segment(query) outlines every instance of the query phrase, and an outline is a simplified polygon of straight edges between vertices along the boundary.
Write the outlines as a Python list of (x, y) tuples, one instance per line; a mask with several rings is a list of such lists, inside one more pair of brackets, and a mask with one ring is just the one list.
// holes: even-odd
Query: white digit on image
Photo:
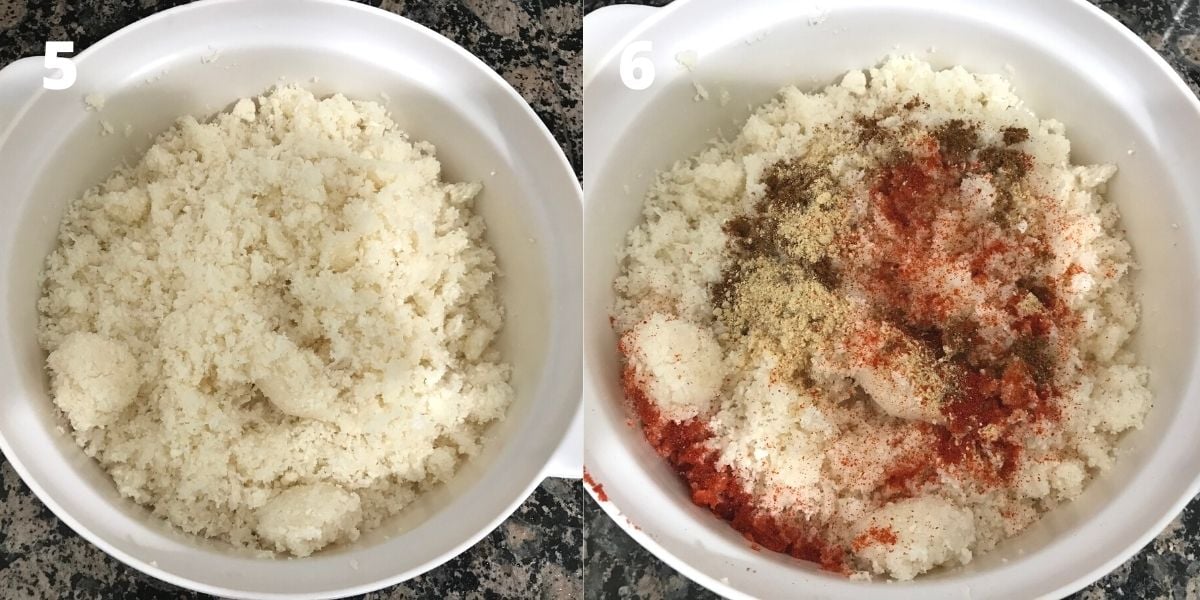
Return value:
[(653, 62), (649, 57), (637, 55), (653, 51), (652, 41), (643, 40), (630, 43), (624, 49), (620, 58), (620, 76), (623, 84), (630, 89), (636, 91), (646, 89), (652, 85), (655, 77), (655, 71)]
[(76, 80), (76, 66), (70, 57), (59, 56), (60, 53), (73, 53), (73, 41), (48, 41), (46, 45), (44, 66), (48, 71), (58, 70), (60, 73), (58, 78), (43, 77), (43, 88), (50, 90), (62, 90), (70, 88)]

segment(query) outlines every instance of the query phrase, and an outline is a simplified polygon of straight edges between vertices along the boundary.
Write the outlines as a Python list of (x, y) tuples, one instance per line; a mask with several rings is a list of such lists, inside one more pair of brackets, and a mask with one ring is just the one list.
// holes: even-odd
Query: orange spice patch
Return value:
[(888, 546), (895, 545), (898, 540), (897, 536), (894, 530), (890, 527), (872, 527), (861, 533), (854, 538), (851, 544), (855, 552), (859, 552), (869, 546), (876, 545), (883, 545)]
[(583, 481), (590, 487), (599, 501), (608, 501), (608, 497), (604, 489), (602, 484), (596, 482), (585, 467), (583, 474)]

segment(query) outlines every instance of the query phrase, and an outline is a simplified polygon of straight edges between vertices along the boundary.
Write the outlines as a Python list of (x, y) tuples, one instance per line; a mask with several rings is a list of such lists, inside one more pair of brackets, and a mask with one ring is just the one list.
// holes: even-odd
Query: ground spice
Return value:
[(909, 498), (918, 495), (921, 487), (937, 479), (937, 463), (931, 459), (927, 452), (915, 453), (903, 455), (885, 470), (883, 485), (876, 491), (884, 501), (891, 501)]
[(955, 164), (965, 163), (969, 158), (971, 153), (977, 149), (978, 141), (977, 126), (955, 118), (936, 128), (933, 134), (938, 143), (942, 159), (948, 163)]
[(1007, 145), (1014, 145), (1028, 140), (1030, 136), (1028, 130), (1024, 128), (1008, 127), (1003, 130), (1002, 135), (1003, 142)]
[(862, 116), (855, 118), (855, 122), (859, 129), (858, 138), (859, 143), (864, 145), (876, 140), (882, 140), (885, 136), (886, 130), (880, 126), (878, 118)]
[[(747, 212), (725, 222), (731, 259), (709, 291), (726, 346), (745, 343), (753, 350), (764, 345), (781, 358), (776, 372), (787, 381), (808, 382), (812, 357), (836, 347), (875, 370), (908, 365), (914, 383), (936, 389), (938, 420), (904, 422), (900, 430), (919, 436), (925, 442), (895, 457), (873, 494), (883, 502), (918, 496), (923, 488), (949, 473), (984, 488), (1011, 484), (1023, 457), (1021, 428), (1061, 418), (1054, 378), (1060, 366), (1058, 350), (1076, 325), (1054, 292), (1067, 280), (1033, 279), (1028, 274), (1046, 272), (1053, 255), (1035, 238), (1014, 230), (1023, 203), (1029, 202), (1019, 187), (1033, 166), (1030, 156), (1009, 146), (1028, 140), (1029, 131), (1012, 127), (1003, 131), (1004, 146), (983, 146), (975, 124), (954, 119), (930, 130), (908, 121), (886, 130), (875, 117), (859, 116), (847, 144), (881, 144), (890, 157), (866, 177), (868, 218), (852, 219), (848, 197), (819, 155), (777, 162), (763, 171), (764, 196)], [(819, 563), (826, 569), (846, 573), (846, 553), (871, 544), (896, 544), (896, 532), (874, 527), (840, 547), (820, 525), (800, 527), (760, 508), (732, 467), (717, 465), (718, 452), (710, 444), (713, 434), (704, 420), (673, 422), (663, 418), (627, 368), (624, 389), (641, 420), (646, 439), (671, 464), (688, 486), (692, 501), (723, 518), (755, 545)], [(970, 216), (963, 183), (966, 177), (987, 177), (996, 192), (989, 221)], [(1003, 323), (980, 323), (973, 312), (956, 309), (981, 294), (1002, 310)], [(929, 284), (929, 276), (960, 265), (967, 266), (972, 297), (954, 286)], [(862, 295), (871, 310), (867, 316), (853, 312), (840, 293), (849, 288)], [(954, 252), (947, 254), (940, 237), (949, 228), (955, 232)], [(998, 342), (989, 335), (997, 329), (1011, 333), (1011, 341)], [(903, 105), (909, 111), (923, 105), (918, 97)], [(999, 289), (1018, 290), (1012, 297), (996, 297)], [(876, 319), (879, 327), (860, 327), (864, 319)]]
[(689, 488), (692, 501), (727, 521), (748, 540), (770, 550), (819, 564), (824, 570), (849, 575), (844, 549), (826, 541), (826, 533), (819, 530), (808, 530), (783, 521), (759, 508), (742, 480), (735, 475), (729, 466), (717, 466), (717, 452), (706, 444), (713, 434), (706, 424), (698, 419), (676, 422), (665, 419), (641, 387), (633, 368), (626, 368), (622, 377), (625, 393), (642, 422), (643, 430), (652, 447), (671, 464)]
[(768, 256), (780, 254), (779, 241), (774, 223), (760, 216), (741, 215), (731, 219), (724, 224), (723, 229), (729, 237), (729, 244), (736, 253), (746, 256)]
[(840, 284), (840, 275), (831, 258), (826, 256), (813, 263), (811, 267), (813, 278), (827, 289), (832, 290), (836, 289)]
[[(722, 312), (730, 307), (730, 303), (733, 299), (737, 284), (740, 280), (740, 272), (734, 267), (723, 268), (720, 278), (709, 286), (709, 291), (713, 305), (717, 312)], [(744, 335), (749, 332), (742, 332), (739, 330), (740, 335)]]
[[(780, 161), (768, 167), (763, 173), (764, 193), (751, 212), (731, 218), (723, 226), (733, 261), (723, 269), (721, 278), (710, 286), (710, 298), (726, 328), (726, 338), (752, 336), (764, 341), (785, 356), (793, 371), (811, 355), (813, 343), (827, 336), (830, 328), (838, 326), (838, 308), (829, 291), (840, 286), (839, 270), (824, 245), (813, 237), (833, 237), (846, 220), (844, 210), (830, 210), (837, 187), (826, 166), (811, 157), (805, 160)], [(814, 231), (821, 232), (822, 236), (802, 235)]]
[(919, 96), (915, 96), (908, 101), (902, 106), (906, 110), (913, 110), (919, 107), (927, 108), (929, 107), (928, 103), (923, 101)]
[(1050, 341), (1044, 337), (1034, 336), (1023, 336), (1016, 339), (1010, 348), (1012, 354), (1025, 364), (1035, 382), (1039, 385), (1047, 385), (1053, 373), (1054, 361), (1050, 348)]
[(983, 171), (1000, 177), (1005, 184), (1023, 178), (1032, 167), (1032, 159), (1028, 154), (1011, 148), (990, 147), (979, 150), (978, 155)]
[(870, 195), (875, 207), (887, 221), (902, 229), (916, 229), (928, 231), (942, 198), (958, 184), (952, 173), (946, 169), (940, 161), (919, 160), (908, 152), (899, 152), (877, 175)]
[(873, 545), (885, 545), (890, 546), (897, 543), (898, 538), (894, 530), (890, 527), (871, 527), (866, 531), (856, 536), (852, 542), (852, 547), (856, 553), (867, 547)]
[(758, 210), (763, 213), (768, 209), (802, 209), (814, 200), (815, 193), (822, 188), (817, 185), (819, 181), (828, 177), (822, 171), (806, 161), (797, 159), (777, 162), (766, 170), (762, 179), (766, 189), (764, 197), (765, 205)]
[(607, 493), (604, 490), (603, 485), (596, 482), (585, 467), (583, 474), (583, 482), (591, 488), (600, 502), (608, 501)]
[[(961, 180), (968, 175), (989, 175), (997, 189), (995, 209), (1003, 222), (1015, 221), (1016, 199), (1013, 192), (1032, 167), (1032, 159), (1015, 148), (982, 147), (975, 126), (961, 120), (952, 120), (930, 131), (931, 144), (914, 143), (916, 150), (900, 147), (875, 175), (870, 192), (871, 206), (883, 220), (868, 223), (846, 242), (848, 246), (877, 248), (876, 254), (841, 257), (841, 277), (866, 292), (878, 316), (893, 324), (939, 359), (940, 378), (952, 384), (941, 406), (942, 423), (918, 425), (931, 442), (920, 451), (903, 455), (890, 466), (878, 494), (891, 500), (916, 494), (943, 469), (950, 469), (984, 486), (1006, 485), (1017, 472), (1022, 451), (1019, 432), (1023, 425), (1060, 417), (1051, 383), (1057, 365), (1050, 334), (1071, 327), (1065, 311), (1050, 311), (1057, 282), (1021, 280), (1015, 287), (1036, 299), (1035, 305), (1021, 304), (1020, 296), (1010, 301), (1010, 320), (1004, 325), (1017, 339), (1007, 347), (992, 347), (979, 336), (980, 323), (949, 315), (960, 300), (953, 289), (929, 288), (923, 277), (945, 269), (956, 261), (967, 264), (973, 284), (985, 289), (1043, 270), (1050, 253), (1027, 251), (1030, 243), (1013, 239), (1013, 233), (978, 230), (963, 212)], [(929, 249), (934, 245), (936, 227), (957, 226), (965, 243), (959, 254), (940, 257)], [(1014, 130), (1004, 134), (1010, 143), (1017, 143), (1020, 133)]]
[(770, 350), (779, 357), (779, 371), (790, 374), (805, 372), (812, 356), (825, 350), (837, 331), (846, 329), (848, 316), (844, 300), (830, 292), (830, 281), (822, 283), (811, 266), (784, 260), (756, 257), (738, 262), (726, 271), (726, 277), (715, 288), (714, 305), (722, 307), (717, 316), (724, 325), (726, 343), (731, 343), (733, 338), (749, 336), (752, 344)]

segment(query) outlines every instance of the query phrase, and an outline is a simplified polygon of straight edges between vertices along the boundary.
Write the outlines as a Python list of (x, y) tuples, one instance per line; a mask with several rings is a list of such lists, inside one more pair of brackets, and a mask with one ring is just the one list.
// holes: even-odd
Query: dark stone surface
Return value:
[[(588, 497), (585, 508), (586, 577), (584, 594), (587, 599), (703, 600), (718, 597), (680, 574), (654, 557), (630, 538)], [(1099, 600), (1108, 598), (1194, 600), (1200, 597), (1200, 499), (1196, 499), (1154, 542), (1136, 556), (1093, 585), (1071, 598), (1078, 600)], [(1096, 4), (1135, 32), (1161, 54), (1183, 77), (1195, 92), (1200, 93), (1200, 2), (1193, 0), (1092, 0)], [(586, 11), (613, 4), (630, 3), (662, 6), (670, 1), (584, 0)]]
[[(407, 1), (385, 0), (382, 7), (429, 26), (467, 48), (496, 70), (526, 98), (560, 142), (577, 171), (581, 164), (582, 119), (580, 79), (581, 39), (581, 7), (571, 0), (460, 0)], [(582, 487), (575, 481), (550, 479), (543, 483), (516, 513), (476, 546), (441, 567), (405, 583), (361, 597), (373, 600), (420, 598), (523, 598), (574, 599), (582, 596)], [(35, 498), (6, 462), (0, 457), (0, 600), (63, 598), (109, 600), (204, 598), (155, 580), (119, 563), (72, 532)], [(182, 2), (171, 0), (64, 1), (0, 0), (0, 65), (25, 56), (42, 54), (46, 40), (72, 40), (77, 51), (135, 20)]]
[[(506, 598), (538, 598), (550, 600), (572, 600), (580, 598), (583, 583), (581, 506), (583, 493), (578, 481), (548, 478), (510, 518), (471, 549), (436, 569), (402, 584), (358, 597), (362, 600), (395, 600), (417, 598), (478, 599)], [(211, 596), (189, 592), (145, 575), (118, 562), (71, 531), (34, 496), (5, 461), (0, 464), (0, 598), (7, 600), (36, 600), (64, 598), (79, 600), (205, 599)]]

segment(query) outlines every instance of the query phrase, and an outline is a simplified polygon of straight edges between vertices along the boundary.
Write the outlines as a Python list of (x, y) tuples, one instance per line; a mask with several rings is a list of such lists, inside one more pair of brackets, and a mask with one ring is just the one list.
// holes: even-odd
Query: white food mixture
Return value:
[(1129, 279), (1132, 260), (1115, 205), (1101, 196), (1113, 165), (1072, 165), (1063, 124), (1038, 118), (1016, 97), (1006, 79), (955, 68), (937, 71), (918, 59), (894, 56), (870, 71), (854, 71), (817, 94), (790, 87), (753, 113), (738, 133), (659, 174), (645, 199), (642, 223), (629, 233), (615, 287), (614, 327), (621, 336), (626, 391), (650, 441), (690, 485), (693, 501), (714, 511), (756, 543), (854, 576), (910, 579), (935, 567), (965, 564), (1081, 492), (1090, 478), (1112, 466), (1121, 433), (1140, 426), (1152, 402), (1147, 375), (1127, 344), (1139, 318)]
[(492, 345), (503, 319), (495, 287), (496, 259), (484, 239), (484, 223), (471, 209), (479, 184), (444, 183), (431, 144), (410, 140), (378, 104), (335, 96), (322, 100), (299, 88), (282, 88), (255, 99), (243, 99), (208, 123), (184, 116), (131, 167), (123, 168), (70, 205), (42, 278), (40, 342), (47, 351), (53, 398), (72, 426), (75, 439), (112, 477), (119, 491), (187, 532), (228, 541), (238, 546), (305, 556), (331, 543), (352, 540), (406, 506), (422, 491), (451, 477), (460, 463), (480, 450), (484, 425), (503, 417), (510, 401), (509, 370)]

